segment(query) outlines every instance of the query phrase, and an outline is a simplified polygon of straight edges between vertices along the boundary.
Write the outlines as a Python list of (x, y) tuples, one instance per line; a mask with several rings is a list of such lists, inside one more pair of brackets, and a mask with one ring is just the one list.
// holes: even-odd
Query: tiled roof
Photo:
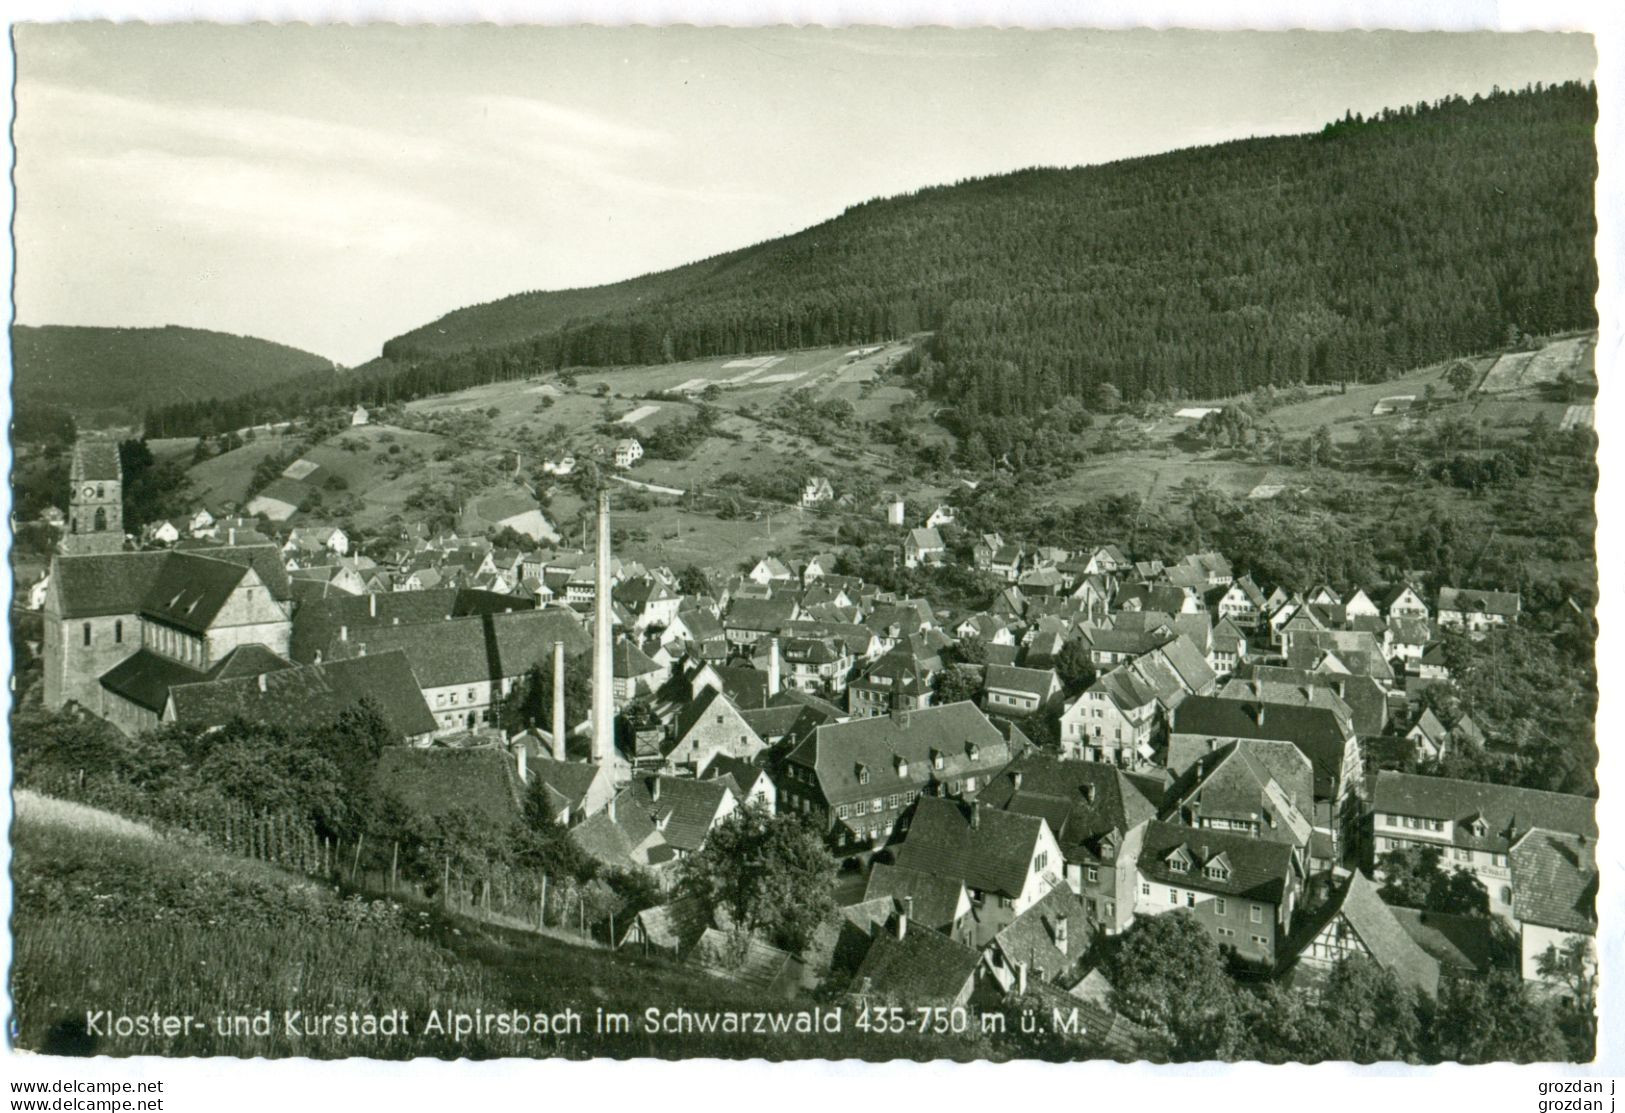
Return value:
[(1045, 819), (1068, 861), (1101, 862), (1102, 837), (1115, 831), (1118, 837), (1156, 817), (1158, 800), (1150, 798), (1151, 786), (1139, 787), (1116, 767), (1102, 763), (1063, 760), (1033, 751), (1023, 755), (992, 780), (979, 797), (986, 806)]
[(1389, 911), (1414, 940), (1445, 969), (1466, 972), (1485, 972), (1491, 967), (1495, 946), (1492, 919), (1487, 917), (1444, 913), (1390, 906)]
[(569, 655), (589, 649), (592, 639), (576, 616), (561, 607), (493, 615), (477, 615), (435, 623), (375, 627), (350, 636), (351, 644), (363, 647), (368, 655), (399, 649), (406, 654), (421, 686), (431, 688), (516, 676), (551, 659), (553, 643), (562, 641)]
[(1537, 828), (1528, 832), (1513, 847), (1510, 853), (1514, 915), (1517, 920), (1572, 932), (1596, 933), (1597, 925), (1596, 903), (1599, 881), (1595, 839)]
[[(1148, 825), (1139, 860), (1140, 874), (1162, 883), (1237, 898), (1280, 903), (1294, 868), (1294, 848), (1286, 844), (1262, 841), (1242, 834), (1210, 830), (1196, 830), (1155, 820)], [(1227, 880), (1206, 876), (1202, 867), (1223, 853), (1230, 868)], [(1183, 847), (1192, 863), (1187, 872), (1170, 869), (1167, 860), (1173, 850)]]
[(280, 656), (262, 644), (251, 643), (234, 648), (208, 671), (208, 680), (227, 680), (253, 676), (294, 667), (294, 663)]
[(368, 698), (373, 701), (398, 740), (434, 732), (436, 725), (405, 655), (398, 651), (307, 666), (292, 666), (258, 675), (198, 682), (175, 682), (169, 693), (174, 702), (176, 721), (194, 727), (219, 725), (236, 718), (275, 723), (293, 729), (321, 727), (330, 724), (340, 712)]
[[(1372, 803), (1374, 812), (1440, 819), (1450, 825), (1447, 831), (1457, 845), (1507, 854), (1516, 837), (1535, 828), (1596, 840), (1596, 802), (1592, 798), (1489, 783), (1383, 771), (1377, 776)], [(1467, 825), (1476, 817), (1482, 817), (1487, 833), (1482, 839), (1475, 837)]]
[(97, 555), (58, 556), (53, 563), (53, 589), (60, 597), (62, 618), (78, 618), (137, 613), (171, 554), (167, 552), (140, 552)]
[(716, 928), (706, 928), (686, 958), (691, 965), (710, 974), (727, 979), (760, 993), (790, 988), (795, 983), (785, 984), (794, 976), (798, 982), (796, 959), (787, 952), (780, 950), (753, 936), (740, 939)]
[(1290, 741), (1304, 752), (1315, 768), (1317, 797), (1331, 796), (1342, 772), (1345, 744), (1344, 726), (1330, 709), (1213, 697), (1192, 696), (1183, 701), (1174, 712), (1170, 733), (1223, 738)]
[(798, 605), (790, 595), (766, 599), (755, 599), (745, 598), (735, 599), (728, 609), (722, 624), (725, 629), (758, 632), (773, 632), (796, 617)]
[(712, 823), (730, 790), (724, 781), (658, 775), (636, 776), (617, 800), (618, 814), (638, 810), (645, 814), (661, 833), (667, 843), (683, 851), (695, 852), (703, 845)]
[[(1213, 754), (1203, 756), (1169, 789), (1164, 814), (1167, 819), (1188, 815), (1191, 827), (1200, 819), (1236, 820), (1261, 824), (1261, 837), (1289, 841), (1300, 847), (1309, 845), (1313, 813), (1312, 769), (1307, 758), (1288, 742), (1243, 741), (1230, 743)], [(1279, 777), (1272, 765), (1282, 770)]]
[[(820, 726), (791, 753), (788, 760), (814, 768), (827, 803), (836, 804), (964, 778), (989, 774), (1003, 767), (1015, 754), (1011, 744), (973, 704), (964, 701), (947, 705)], [(934, 768), (933, 756), (940, 755), (942, 768)], [(906, 775), (898, 767), (899, 758), (906, 767)], [(859, 775), (867, 772), (867, 784)]]
[(205, 634), (223, 606), (246, 577), (246, 566), (193, 553), (173, 553), (162, 566), (143, 600), (142, 609), (144, 616), (194, 634)]
[(678, 953), (687, 953), (699, 940), (706, 930), (712, 926), (704, 904), (697, 897), (687, 896), (673, 899), (670, 903), (643, 909), (635, 918), (650, 946)]
[(1394, 973), (1400, 981), (1431, 996), (1436, 993), (1439, 979), (1439, 963), (1421, 947), (1378, 894), (1377, 887), (1356, 869), (1327, 920), (1341, 914), (1366, 946), (1373, 961)]
[(394, 592), (363, 596), (341, 594), (302, 603), (294, 613), (290, 657), (305, 663), (313, 662), (318, 654), (329, 655), (341, 627), (360, 641), (360, 631), (376, 626), (409, 625), (424, 622), (442, 622), (454, 614), (459, 593), (455, 588), (409, 592)]
[(1439, 611), (1477, 612), (1515, 618), (1521, 610), (1521, 596), (1515, 592), (1492, 591), (1441, 587), (1439, 591), (1438, 607)]
[(874, 862), (864, 891), (863, 900), (868, 901), (884, 898), (892, 902), (896, 911), (911, 907), (913, 921), (923, 927), (946, 933), (953, 925), (964, 891), (963, 883), (955, 878), (882, 862)]
[(74, 480), (95, 480), (116, 481), (122, 478), (119, 444), (114, 440), (102, 438), (84, 438), (75, 442), (70, 469), (70, 478)]
[[(1056, 981), (1072, 969), (1089, 947), (1088, 917), (1082, 900), (1065, 882), (1057, 885), (997, 933), (993, 940), (1012, 963), (1027, 964), (1030, 977), (1045, 981)], [(1065, 935), (1063, 948), (1063, 922)]]
[(907, 835), (896, 856), (898, 865), (962, 881), (968, 888), (1015, 898), (1023, 892), (1044, 822), (1036, 817), (924, 795), (917, 802)]
[(883, 929), (877, 933), (854, 978), (851, 992), (868, 998), (897, 1001), (922, 1006), (951, 1003), (957, 999), (974, 976), (980, 957), (978, 952), (934, 931), (909, 930), (902, 941)]
[(1041, 701), (1047, 699), (1056, 688), (1056, 675), (1052, 669), (1038, 669), (990, 664), (986, 668), (984, 686), (989, 689), (1018, 692), (1030, 695)]
[(539, 745), (527, 746), (527, 775), (551, 788), (574, 811), (579, 812), (592, 785), (601, 774), (602, 767), (587, 761), (557, 761), (541, 751)]
[(125, 699), (157, 714), (162, 714), (172, 686), (199, 682), (205, 679), (204, 673), (147, 649), (141, 649), (110, 669), (100, 677), (101, 685)]
[(617, 678), (631, 678), (649, 675), (660, 671), (660, 666), (652, 660), (636, 645), (626, 639), (621, 639), (614, 646), (612, 655), (613, 665), (613, 676)]

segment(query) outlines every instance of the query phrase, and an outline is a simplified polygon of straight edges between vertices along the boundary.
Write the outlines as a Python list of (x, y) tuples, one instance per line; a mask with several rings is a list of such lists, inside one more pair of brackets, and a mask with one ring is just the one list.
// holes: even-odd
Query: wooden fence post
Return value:
[(545, 912), (548, 881), (548, 877), (544, 872), (542, 875), (539, 905), (539, 922), (538, 926), (545, 928)]
[(359, 834), (354, 855), (352, 864), (351, 881), (355, 881), (356, 876), (359, 865), (359, 859), (364, 839), (364, 832)]
[(393, 843), (391, 869), (389, 887), (389, 892), (392, 896), (395, 892), (398, 876), (398, 840)]

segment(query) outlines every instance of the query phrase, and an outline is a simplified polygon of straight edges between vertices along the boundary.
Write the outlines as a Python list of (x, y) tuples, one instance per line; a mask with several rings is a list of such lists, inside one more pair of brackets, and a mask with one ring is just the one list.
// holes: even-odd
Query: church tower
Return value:
[(69, 505), (66, 529), (61, 546), (62, 554), (71, 555), (118, 553), (124, 549), (122, 472), (117, 441), (104, 439), (81, 439), (75, 443), (70, 473)]

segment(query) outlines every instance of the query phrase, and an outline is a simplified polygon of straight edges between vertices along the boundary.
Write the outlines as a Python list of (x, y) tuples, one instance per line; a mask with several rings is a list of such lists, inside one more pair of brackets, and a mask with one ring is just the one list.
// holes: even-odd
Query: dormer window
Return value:
[(944, 755), (939, 751), (933, 750), (931, 756), (932, 769), (941, 771), (944, 767)]
[(1227, 881), (1231, 871), (1222, 863), (1210, 863), (1204, 869), (1204, 875), (1208, 878), (1220, 881)]
[(857, 776), (859, 784), (869, 784), (869, 772), (867, 767), (861, 763), (857, 765)]
[(967, 744), (967, 751), (970, 760), (975, 761), (979, 759), (979, 747), (973, 742)]
[(905, 758), (898, 757), (895, 762), (897, 776), (900, 778), (908, 778), (909, 764)]
[(1182, 849), (1177, 849), (1167, 858), (1166, 863), (1170, 871), (1178, 873), (1188, 873), (1190, 864), (1190, 860)]

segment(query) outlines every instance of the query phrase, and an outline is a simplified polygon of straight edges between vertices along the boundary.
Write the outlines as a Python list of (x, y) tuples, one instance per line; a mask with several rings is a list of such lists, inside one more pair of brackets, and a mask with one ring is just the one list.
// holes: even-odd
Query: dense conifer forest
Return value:
[(268, 391), (225, 404), (201, 401), (152, 412), (150, 435), (192, 434), (282, 415), (295, 403), (398, 400), (570, 366), (615, 366), (879, 340), (930, 332), (912, 369), (932, 395), (953, 403), (947, 420), (961, 433), (1006, 421), (1028, 419), (1071, 397), (1093, 406), (1107, 384), (1122, 399), (1225, 396), (1266, 385), (1371, 380), (1447, 357), (1492, 349), (1514, 332), (1546, 333), (1595, 325), (1595, 86), (1570, 83), (1389, 109), (1367, 120), (1352, 114), (1310, 135), (1244, 140), (1093, 167), (1027, 170), (865, 203), (801, 233), (663, 273), (593, 290), (525, 294), (457, 312), (384, 344), (383, 356), (314, 398), (290, 399)]
[(12, 328), (14, 385), (24, 432), (44, 414), (65, 409), (86, 424), (127, 424), (144, 409), (189, 399), (222, 399), (275, 387), (286, 389), (289, 380), (302, 377), (319, 390), (332, 382), (333, 364), (322, 356), (261, 339), (185, 327), (123, 328), (18, 325)]

